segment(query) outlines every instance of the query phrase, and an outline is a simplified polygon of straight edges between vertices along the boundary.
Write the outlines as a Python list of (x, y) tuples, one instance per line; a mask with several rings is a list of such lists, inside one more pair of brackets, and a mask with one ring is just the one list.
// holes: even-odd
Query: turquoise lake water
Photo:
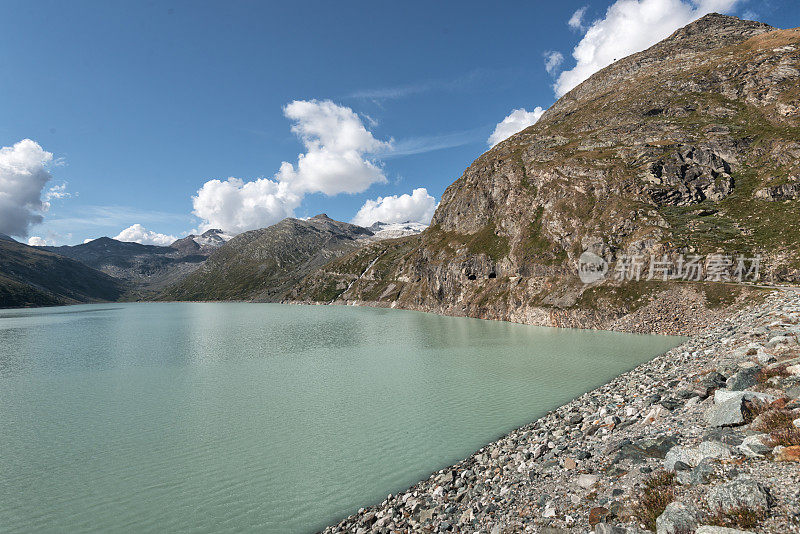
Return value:
[(140, 303), (73, 306), (30, 310), (0, 310), (0, 532), (312, 532), (464, 458), (487, 443), (678, 344), (681, 338), (545, 328), (386, 309), (235, 303)]

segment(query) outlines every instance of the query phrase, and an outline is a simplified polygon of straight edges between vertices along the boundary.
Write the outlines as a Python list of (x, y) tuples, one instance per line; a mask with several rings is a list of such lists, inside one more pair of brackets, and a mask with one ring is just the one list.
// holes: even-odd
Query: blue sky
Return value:
[[(260, 178), (274, 181), (283, 161), (296, 166), (299, 154), (310, 150), (291, 129), (308, 121), (309, 113), (294, 121), (286, 116), (285, 106), (294, 101), (326, 101), (351, 110), (376, 143), (392, 144), (388, 149), (356, 149), (356, 154), (379, 169), (379, 177), (366, 178), (355, 195), (326, 186), (306, 186), (283, 207), (299, 217), (325, 212), (338, 220), (352, 220), (366, 201), (423, 189), (437, 201), (446, 187), (484, 150), (495, 126), (515, 109), (547, 108), (557, 99), (553, 87), (561, 72), (575, 68), (572, 52), (593, 22), (608, 19), (610, 2), (301, 2), (228, 2), (26, 1), (0, 3), (0, 146), (7, 147), (29, 138), (53, 156), (46, 166), (50, 179), (40, 192), (50, 207), (26, 205), (36, 216), (28, 222), (27, 233), (54, 244), (75, 243), (103, 235), (113, 236), (137, 223), (151, 231), (179, 237), (215, 221), (193, 215), (193, 197), (208, 180), (235, 177), (246, 183)], [(780, 27), (800, 27), (800, 8), (795, 0), (771, 1), (697, 0)], [(549, 73), (545, 68), (545, 52), (558, 51), (565, 59)], [(619, 0), (630, 3), (681, 3), (696, 11), (690, 0)], [(64, 184), (66, 194), (47, 194), (51, 187)], [(586, 7), (581, 19), (568, 24), (577, 10)], [(235, 230), (251, 224), (245, 216)], [(406, 205), (399, 201), (382, 214)], [(309, 184), (315, 177), (292, 178)], [(310, 143), (327, 147), (312, 135)], [(636, 27), (636, 19), (622, 22)]]

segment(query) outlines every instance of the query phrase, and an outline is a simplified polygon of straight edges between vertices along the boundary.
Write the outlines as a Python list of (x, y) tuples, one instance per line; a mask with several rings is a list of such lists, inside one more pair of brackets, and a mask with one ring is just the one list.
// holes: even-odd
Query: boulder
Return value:
[(705, 419), (709, 425), (715, 427), (726, 427), (743, 425), (745, 421), (742, 411), (743, 402), (742, 397), (735, 397), (713, 405), (705, 412)]
[(753, 532), (736, 529), (732, 528), (716, 526), (703, 525), (703, 526), (698, 527), (695, 534), (754, 534)]
[(769, 403), (774, 402), (778, 398), (772, 395), (764, 393), (751, 391), (732, 391), (725, 389), (718, 389), (714, 394), (714, 404), (719, 404), (732, 399), (749, 400), (757, 400)]
[(743, 508), (751, 510), (767, 510), (771, 505), (771, 499), (768, 490), (760, 484), (750, 479), (737, 479), (713, 487), (708, 491), (707, 502), (711, 510), (726, 512)]
[(755, 458), (763, 456), (766, 453), (770, 452), (773, 448), (764, 441), (766, 434), (755, 434), (746, 437), (741, 445), (737, 446), (738, 450), (748, 457)]
[(656, 520), (656, 524), (657, 534), (692, 534), (695, 530), (698, 524), (700, 516), (700, 512), (695, 506), (686, 504), (679, 502), (672, 502), (666, 506), (665, 510)]
[(756, 378), (760, 369), (757, 365), (751, 364), (751, 365), (743, 368), (731, 376), (726, 382), (726, 388), (732, 391), (739, 391), (744, 390), (753, 386), (756, 384)]
[(697, 466), (703, 459), (710, 458), (730, 458), (732, 455), (731, 448), (723, 443), (715, 441), (705, 441), (696, 447), (675, 446), (666, 455), (664, 464), (666, 470), (674, 470), (678, 461), (686, 464), (692, 468)]

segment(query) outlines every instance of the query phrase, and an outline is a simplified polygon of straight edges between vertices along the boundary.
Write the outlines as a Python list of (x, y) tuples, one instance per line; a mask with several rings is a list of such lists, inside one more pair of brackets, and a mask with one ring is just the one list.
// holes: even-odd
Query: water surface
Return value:
[(680, 338), (544, 328), (385, 309), (232, 303), (146, 303), (74, 306), (31, 310), (0, 310), (0, 532), (311, 532), (465, 457), (488, 442), (679, 343)]

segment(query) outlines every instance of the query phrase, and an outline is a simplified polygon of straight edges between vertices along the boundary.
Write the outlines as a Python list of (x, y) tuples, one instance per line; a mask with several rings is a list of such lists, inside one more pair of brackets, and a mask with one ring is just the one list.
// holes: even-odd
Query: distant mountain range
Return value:
[[(103, 237), (79, 245), (34, 247), (19, 243), (7, 236), (0, 235), (4, 263), (0, 263), (0, 307), (31, 306), (109, 300), (245, 300), (280, 301), (290, 288), (302, 278), (332, 259), (375, 241), (410, 235), (424, 230), (425, 226), (417, 223), (376, 223), (370, 229), (336, 221), (322, 214), (306, 220), (289, 218), (269, 227), (244, 233), (234, 237), (214, 229), (177, 240), (169, 246), (146, 245)], [(22, 269), (24, 265), (40, 265), (43, 257), (50, 258), (51, 265), (46, 269)], [(71, 292), (69, 280), (81, 281)], [(79, 266), (81, 277), (73, 272)], [(87, 291), (96, 285), (99, 291)]]
[(164, 300), (239, 300), (280, 301), (293, 285), (303, 277), (333, 259), (341, 256), (365, 244), (364, 240), (375, 236), (372, 230), (331, 219), (323, 213), (307, 220), (288, 218), (270, 227), (246, 232), (238, 235), (212, 253), (201, 267), (161, 293), (158, 298)]
[(130, 288), (130, 298), (141, 298), (151, 295), (176, 282), (199, 267), (215, 249), (224, 244), (231, 237), (218, 230), (209, 230), (200, 235), (191, 235), (176, 241), (168, 247), (118, 241), (105, 236), (76, 246), (40, 247), (46, 250), (77, 260), (104, 273), (127, 282)]

